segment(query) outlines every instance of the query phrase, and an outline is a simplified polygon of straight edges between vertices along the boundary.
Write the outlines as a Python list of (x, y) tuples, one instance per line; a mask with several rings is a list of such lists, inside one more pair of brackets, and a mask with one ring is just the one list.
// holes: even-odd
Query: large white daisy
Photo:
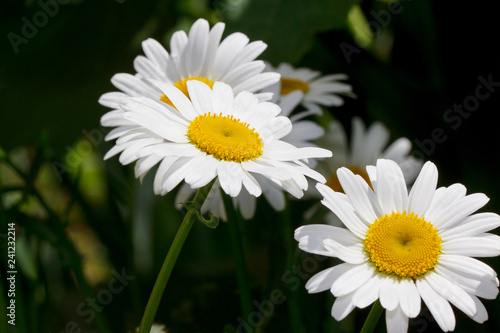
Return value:
[[(291, 132), (280, 139), (298, 148), (307, 147), (317, 147), (312, 141), (320, 138), (324, 133), (323, 128), (317, 124), (309, 120), (302, 120), (303, 117), (309, 115), (308, 110), (302, 110), (295, 113), (290, 119), (292, 123), (292, 128)], [(254, 175), (261, 186), (263, 195), (270, 205), (276, 211), (280, 211), (284, 210), (286, 203), (284, 191), (282, 187), (269, 179), (259, 175)], [(227, 222), (226, 210), (220, 189), (219, 182), (216, 182), (204, 203), (202, 207), (202, 213), (210, 212)], [(233, 204), (235, 208), (239, 210), (243, 218), (247, 220), (253, 218), (257, 207), (256, 197), (251, 195), (243, 188), (239, 195), (233, 198)], [(297, 91), (282, 97), (278, 95), (273, 96), (270, 102), (278, 104), (281, 109), (280, 116), (290, 116), (292, 112), (298, 107), (302, 99), (302, 92)], [(195, 192), (188, 183), (184, 183), (180, 188), (176, 196), (176, 202), (179, 209), (183, 207), (183, 203), (193, 196)], [(308, 165), (314, 168), (316, 159), (310, 159)]]
[[(148, 81), (152, 79), (174, 85), (188, 96), (186, 82), (193, 80), (201, 81), (212, 87), (215, 81), (220, 81), (229, 84), (235, 94), (244, 91), (256, 92), (278, 81), (279, 73), (264, 72), (265, 66), (264, 62), (256, 59), (265, 49), (267, 45), (261, 41), (250, 42), (247, 36), (239, 32), (231, 34), (220, 42), (225, 27), (224, 23), (217, 23), (211, 30), (207, 21), (199, 18), (192, 26), (188, 35), (183, 31), (178, 31), (173, 34), (170, 43), (170, 53), (158, 42), (153, 39), (147, 39), (142, 44), (145, 56), (139, 55), (134, 61), (134, 65), (137, 75), (121, 73), (114, 75), (111, 81), (115, 87), (122, 91), (106, 93), (100, 97), (99, 103), (114, 110), (101, 117), (102, 126), (120, 127), (108, 135), (110, 140), (117, 138), (122, 126), (133, 127), (134, 123), (124, 118), (124, 112), (119, 105), (129, 97), (146, 97), (172, 105), (171, 101), (166, 96), (157, 86)], [(266, 100), (271, 97), (271, 93), (260, 93), (256, 95), (261, 100)]]
[(321, 106), (334, 106), (338, 107), (343, 105), (345, 100), (340, 96), (345, 96), (355, 98), (356, 96), (352, 91), (352, 86), (340, 80), (347, 80), (348, 76), (344, 74), (334, 74), (321, 76), (321, 72), (312, 70), (308, 68), (295, 68), (287, 63), (280, 63), (277, 68), (273, 68), (269, 63), (267, 69), (271, 72), (278, 72), (281, 76), (281, 80), (265, 89), (278, 95), (285, 96), (294, 91), (302, 91), (304, 95), (302, 103), (308, 110), (313, 110), (317, 113), (321, 113)]
[(173, 106), (143, 97), (129, 98), (121, 106), (124, 113), (123, 118), (135, 125), (130, 127), (122, 126), (115, 146), (105, 155), (105, 159), (120, 153), (120, 163), (127, 164), (137, 160), (135, 168), (136, 176), (141, 178), (156, 164), (160, 162), (154, 181), (154, 190), (156, 194), (165, 194), (173, 189), (183, 180), (193, 188), (202, 187), (217, 177), (222, 190), (233, 197), (238, 195), (243, 187), (251, 195), (258, 196), (263, 192), (255, 175), (269, 179), (297, 197), (301, 197), (308, 185), (305, 175), (321, 182), (326, 181), (320, 174), (306, 166), (301, 160), (311, 158), (331, 156), (331, 152), (317, 147), (298, 148), (279, 140), (291, 131), (292, 125), (288, 118), (279, 115), (280, 107), (270, 102), (259, 102), (253, 93), (244, 91), (234, 96), (232, 88), (225, 83), (215, 82), (212, 90), (207, 84), (194, 80), (186, 82), (190, 98), (173, 85), (158, 81), (153, 82), (169, 98)]
[(308, 252), (339, 258), (345, 262), (318, 273), (307, 282), (306, 287), (311, 294), (330, 289), (336, 299), (332, 308), (332, 316), (339, 321), (345, 318), (355, 307), (364, 308), (378, 300), (386, 311), (387, 332), (407, 332), (409, 319), (419, 315), (422, 299), (443, 331), (452, 331), (455, 327), (455, 317), (450, 303), (474, 320), (482, 324), (488, 317), (485, 307), (478, 298), (493, 299), (497, 296), (499, 281), (493, 268), (472, 257), (489, 257), (500, 255), (500, 237), (487, 232), (500, 226), (500, 216), (492, 213), (473, 213), (485, 205), (489, 199), (480, 193), (466, 195), (466, 188), (460, 184), (437, 188), (438, 172), (434, 164), (428, 161), (422, 169), (409, 193), (401, 170), (394, 161), (379, 159), (376, 166), (367, 168), (373, 190), (360, 176), (355, 175), (347, 168), (338, 169), (338, 176), (345, 193), (335, 192), (327, 186), (320, 184), (316, 185), (324, 197), (322, 203), (340, 218), (348, 229), (325, 225), (309, 225), (298, 228), (294, 235), (301, 249)]

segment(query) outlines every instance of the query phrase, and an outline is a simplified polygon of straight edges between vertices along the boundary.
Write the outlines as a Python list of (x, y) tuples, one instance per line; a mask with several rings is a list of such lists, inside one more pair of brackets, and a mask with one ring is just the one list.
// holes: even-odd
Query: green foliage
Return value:
[(347, 14), (353, 5), (359, 3), (359, 0), (315, 0), (309, 1), (293, 0), (289, 1), (275, 0), (253, 0), (243, 11), (237, 21), (229, 25), (230, 31), (245, 31), (251, 40), (262, 40), (268, 44), (268, 51), (264, 54), (267, 60), (276, 66), (281, 62), (297, 63), (311, 47), (316, 33), (332, 30), (340, 30), (345, 28), (347, 23)]

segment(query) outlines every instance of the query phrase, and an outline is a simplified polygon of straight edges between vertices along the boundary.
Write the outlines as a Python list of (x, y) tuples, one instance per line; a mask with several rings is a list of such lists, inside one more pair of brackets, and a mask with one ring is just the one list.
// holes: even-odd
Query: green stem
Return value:
[(248, 317), (252, 311), (252, 300), (249, 285), (248, 274), (245, 259), (242, 238), (238, 223), (238, 217), (234, 208), (232, 200), (230, 196), (223, 193), (224, 204), (226, 211), (230, 236), (230, 240), (235, 262), (237, 279), (240, 295), (240, 303), (244, 320), (248, 320)]
[(194, 198), (193, 203), (188, 210), (179, 228), (166, 257), (156, 281), (147, 304), (140, 326), (139, 333), (149, 333), (162, 296), (174, 266), (184, 243), (194, 222), (197, 218), (200, 210), (215, 180), (205, 186), (199, 189)]
[[(291, 218), (290, 205), (287, 201), (285, 208), (281, 214), (280, 222), (281, 222), (283, 234), (283, 238), (286, 254), (286, 268), (291, 269), (293, 265), (293, 260), (294, 250), (296, 246), (294, 242), (292, 223)], [(302, 321), (302, 312), (300, 308), (300, 303), (297, 292), (291, 290), (287, 290), (287, 302), (291, 323), (291, 332), (295, 333), (306, 332)]]
[(379, 300), (377, 300), (372, 306), (372, 307), (364, 324), (360, 333), (369, 333), (373, 332), (380, 317), (384, 309), (381, 305)]

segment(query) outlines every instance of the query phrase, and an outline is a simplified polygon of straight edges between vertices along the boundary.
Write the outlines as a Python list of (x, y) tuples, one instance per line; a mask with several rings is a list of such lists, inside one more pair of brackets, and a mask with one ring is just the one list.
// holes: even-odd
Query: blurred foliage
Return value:
[[(198, 18), (226, 22), (226, 34), (237, 30), (269, 44), (261, 58), (276, 64), (283, 61), (329, 73), (347, 73), (358, 97), (329, 112), (349, 128), (351, 116), (357, 115), (369, 122), (380, 120), (389, 127), (394, 138), (405, 136), (414, 142), (430, 138), (435, 127), (443, 129), (449, 138), (425, 156), (438, 164), (441, 186), (461, 181), (472, 192), (485, 192), (491, 199), (485, 210), (500, 213), (500, 192), (498, 184), (498, 129), (492, 113), (499, 105), (496, 91), (454, 130), (443, 118), (443, 112), (476, 92), (479, 76), (493, 75), (493, 81), (500, 81), (496, 13), (488, 4), (446, 3), (426, 1), (294, 0), (216, 0), (162, 1), (114, 0), (21, 1), (7, 0), (0, 4), (0, 139), (0, 273), (1, 309), (6, 301), (6, 223), (16, 223), (17, 307), (16, 332), (72, 332), (76, 327), (85, 332), (131, 332), (138, 325), (155, 278), (183, 215), (173, 207), (175, 192), (160, 198), (152, 194), (152, 173), (141, 182), (134, 179), (132, 167), (122, 167), (115, 158), (103, 163), (102, 156), (112, 145), (103, 141), (106, 130), (99, 125), (99, 119), (107, 110), (96, 102), (101, 94), (115, 90), (109, 79), (117, 72), (133, 73), (132, 59), (141, 53), (140, 42), (148, 37), (156, 38), (167, 46), (173, 31), (187, 29)], [(358, 332), (369, 310), (357, 310), (339, 324), (329, 316), (333, 297), (328, 293), (308, 295), (303, 287), (307, 278), (331, 262), (319, 261), (298, 250), (291, 234), (297, 226), (316, 222), (302, 220), (301, 212), (311, 206), (311, 201), (290, 201), (286, 211), (278, 214), (259, 198), (259, 211), (254, 220), (240, 223), (250, 278), (250, 287), (257, 306), (268, 306), (274, 290), (281, 291), (286, 300), (279, 299), (256, 332)], [(195, 225), (178, 260), (156, 318), (174, 332), (242, 332), (235, 270), (226, 223), (221, 223), (215, 231)], [(498, 300), (485, 302), (491, 319), (479, 326), (457, 310), (457, 332), (499, 332), (500, 326)], [(437, 326), (425, 311), (410, 323), (410, 332), (432, 332)], [(117, 273), (128, 276), (119, 292), (112, 292)], [(92, 304), (89, 300), (104, 294), (113, 296), (108, 304)], [(500, 267), (498, 258), (484, 260), (498, 271)], [(0, 331), (11, 329), (1, 314)], [(386, 331), (382, 317), (377, 332)]]

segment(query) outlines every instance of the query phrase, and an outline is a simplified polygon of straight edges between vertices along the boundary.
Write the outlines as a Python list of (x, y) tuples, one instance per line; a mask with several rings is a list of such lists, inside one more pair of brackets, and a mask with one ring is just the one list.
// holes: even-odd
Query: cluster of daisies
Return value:
[(224, 193), (231, 197), (234, 205), (245, 219), (251, 219), (255, 214), (258, 196), (262, 195), (276, 211), (284, 210), (287, 193), (298, 199), (305, 195), (318, 200), (331, 211), (320, 225), (304, 225), (296, 230), (295, 237), (301, 249), (308, 252), (338, 258), (345, 262), (315, 274), (305, 285), (310, 294), (330, 289), (335, 298), (331, 316), (341, 321), (355, 308), (365, 308), (378, 300), (385, 310), (388, 332), (407, 332), (409, 319), (420, 314), (422, 299), (444, 332), (455, 328), (455, 317), (450, 303), (480, 324), (487, 319), (486, 310), (478, 298), (493, 299), (497, 296), (499, 281), (493, 269), (474, 258), (500, 255), (500, 237), (488, 232), (500, 225), (500, 217), (493, 213), (474, 213), (488, 202), (484, 194), (467, 194), (464, 186), (460, 184), (437, 188), (438, 172), (434, 164), (417, 160), (410, 155), (411, 142), (403, 137), (389, 144), (389, 130), (379, 122), (367, 127), (359, 118), (353, 117), (350, 139), (340, 122), (334, 120), (324, 129), (309, 116), (322, 114), (323, 107), (342, 106), (344, 97), (355, 97), (345, 75), (328, 75), (283, 63), (276, 68), (256, 58), (265, 50), (266, 44), (260, 41), (251, 42), (243, 33), (233, 33), (223, 39), (224, 23), (217, 23), (210, 29), (208, 22), (200, 18), (193, 24), (188, 34), (182, 31), (175, 32), (171, 39), (169, 53), (157, 40), (149, 39), (142, 43), (144, 54), (134, 60), (135, 74), (115, 74), (111, 83), (121, 91), (104, 94), (98, 102), (112, 109), (101, 118), (102, 125), (113, 128), (105, 139), (117, 141), (105, 156), (105, 160), (118, 154), (121, 164), (135, 163), (135, 176), (141, 179), (155, 167), (154, 192), (160, 196), (177, 189), (176, 203), (184, 203), (198, 189), (216, 180), (202, 208), (227, 221), (223, 197)]

